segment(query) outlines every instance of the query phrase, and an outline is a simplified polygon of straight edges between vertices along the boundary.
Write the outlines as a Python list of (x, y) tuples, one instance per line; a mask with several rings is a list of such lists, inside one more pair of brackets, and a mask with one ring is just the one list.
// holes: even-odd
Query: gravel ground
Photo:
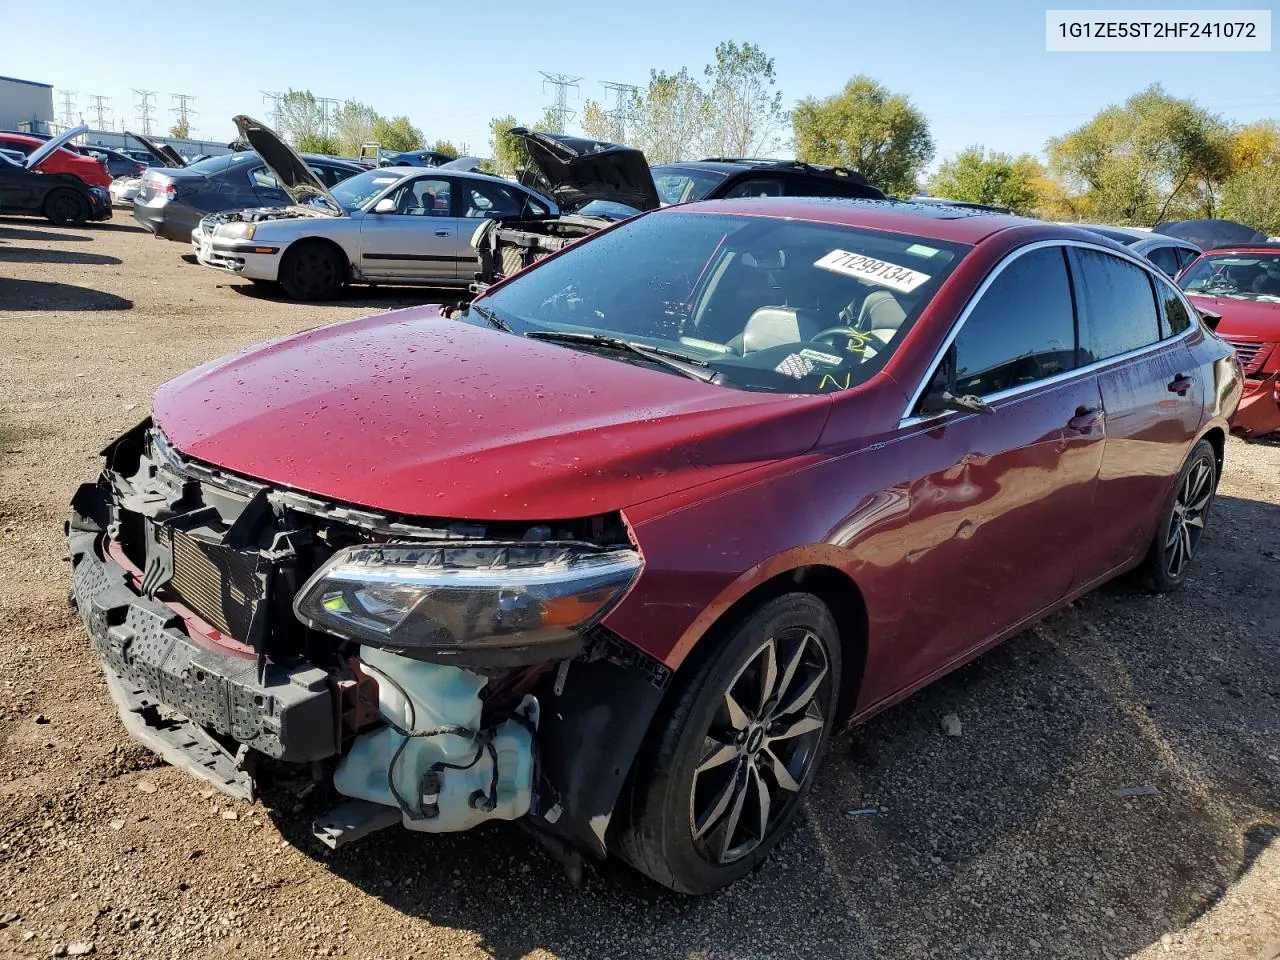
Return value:
[[(0, 956), (35, 957), (89, 952), (120, 957), (325, 956), (600, 960), (645, 957), (757, 960), (776, 957), (1089, 957), (1271, 958), (1280, 930), (1280, 446), (1229, 444), (1220, 498), (1192, 578), (1179, 595), (1153, 598), (1122, 584), (1108, 586), (834, 743), (799, 828), (762, 870), (720, 895), (694, 900), (667, 894), (614, 863), (590, 868), (584, 891), (575, 891), (534, 840), (508, 824), (437, 838), (389, 831), (332, 856), (309, 838), (309, 815), (226, 800), (129, 742), (123, 733), (80, 625), (65, 601), (68, 576), (61, 527), (72, 490), (97, 472), (99, 447), (142, 417), (156, 385), (197, 363), (270, 336), (422, 300), (414, 291), (378, 291), (332, 305), (277, 304), (249, 286), (182, 261), (180, 246), (151, 239), (119, 213), (113, 223), (77, 230), (0, 217), (0, 922)], [(1134, 786), (1159, 791), (1126, 797), (1113, 792)]]

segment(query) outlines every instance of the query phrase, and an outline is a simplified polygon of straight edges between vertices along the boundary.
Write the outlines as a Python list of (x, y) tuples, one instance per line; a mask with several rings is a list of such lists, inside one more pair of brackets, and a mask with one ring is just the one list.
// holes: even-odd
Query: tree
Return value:
[(379, 143), (382, 148), (394, 152), (404, 152), (422, 149), (424, 144), (423, 134), (421, 130), (413, 126), (406, 116), (391, 118), (378, 117), (373, 124), (373, 139)]
[(1230, 150), (1233, 171), (1223, 186), (1220, 210), (1221, 216), (1248, 224), (1270, 235), (1280, 235), (1280, 127), (1273, 121), (1261, 121), (1235, 131)]
[(500, 176), (509, 176), (529, 166), (529, 157), (522, 141), (508, 132), (512, 128), (520, 126), (513, 115), (492, 118), (490, 125), (491, 135), (490, 147), (493, 158), (494, 171)]
[(188, 121), (183, 119), (172, 125), (169, 131), (169, 135), (174, 138), (183, 139), (188, 139), (190, 136), (190, 126)]
[(619, 139), (614, 118), (608, 114), (602, 105), (595, 101), (588, 100), (584, 105), (580, 125), (585, 135), (590, 139), (618, 142)]
[(374, 142), (376, 124), (381, 118), (373, 108), (365, 104), (352, 100), (343, 102), (333, 118), (334, 129), (340, 146), (340, 152), (345, 155), (357, 156), (363, 143)]
[(707, 102), (705, 92), (683, 67), (678, 73), (670, 74), (660, 71), (651, 71), (649, 83), (642, 96), (637, 96), (632, 105), (632, 112), (637, 118), (630, 128), (634, 131), (629, 138), (632, 145), (642, 150), (651, 163), (659, 164), (706, 155), (702, 150), (707, 122)]
[(457, 145), (446, 139), (438, 139), (433, 143), (428, 145), (428, 149), (458, 158), (469, 155), (469, 148), (468, 144), (464, 143)]
[(988, 153), (980, 146), (974, 145), (943, 162), (928, 182), (928, 191), (937, 196), (1004, 207), (1018, 214), (1031, 214), (1037, 207), (1044, 170), (1041, 164), (1028, 153), (1017, 157), (997, 152)]
[(778, 131), (785, 125), (787, 115), (782, 106), (782, 94), (777, 90), (773, 59), (753, 44), (729, 41), (716, 46), (714, 62), (703, 69), (707, 84), (704, 90), (703, 118), (705, 122), (702, 146), (706, 154), (714, 156), (744, 157), (768, 155), (779, 147)]
[(918, 177), (935, 152), (926, 118), (905, 95), (895, 94), (867, 75), (858, 75), (849, 81), (842, 91), (824, 99), (807, 98), (798, 104), (792, 115), (797, 158), (807, 162), (842, 165), (858, 170), (872, 183), (891, 193), (907, 195), (915, 192)]
[(1047, 143), (1050, 170), (1069, 193), (1077, 194), (1094, 215), (1113, 221), (1151, 225), (1162, 220), (1214, 215), (1220, 189), (1231, 173), (1231, 130), (1221, 119), (1188, 100), (1173, 98), (1157, 83), (1128, 98), (1122, 106), (1109, 106), (1083, 125)]
[(308, 90), (295, 91), (291, 89), (279, 100), (281, 120), (279, 133), (296, 147), (300, 146), (305, 138), (319, 137), (324, 134), (324, 120), (320, 104), (315, 96)]
[(302, 153), (312, 153), (337, 156), (342, 153), (340, 141), (333, 136), (316, 132), (305, 134), (293, 144), (296, 150)]

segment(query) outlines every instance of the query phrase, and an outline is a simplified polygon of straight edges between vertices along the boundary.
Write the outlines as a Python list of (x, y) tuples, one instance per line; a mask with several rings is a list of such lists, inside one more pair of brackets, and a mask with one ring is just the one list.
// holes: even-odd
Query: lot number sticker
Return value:
[(928, 281), (930, 276), (902, 266), (864, 255), (836, 249), (814, 262), (814, 266), (902, 292), (909, 292)]

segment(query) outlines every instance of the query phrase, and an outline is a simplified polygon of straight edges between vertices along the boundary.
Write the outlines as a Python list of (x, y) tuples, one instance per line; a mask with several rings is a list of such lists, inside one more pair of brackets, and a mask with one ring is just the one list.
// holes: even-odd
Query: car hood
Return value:
[(657, 209), (660, 201), (646, 158), (641, 151), (607, 142), (513, 128), (508, 132), (522, 140), (536, 168), (540, 181), (528, 185), (554, 200), (563, 212), (572, 212), (592, 201), (601, 200), (617, 202), (642, 211)]
[(76, 137), (86, 133), (89, 129), (87, 125), (81, 125), (65, 131), (61, 134), (46, 141), (25, 158), (24, 165), (29, 169), (34, 169), (45, 159), (55, 151)]
[(442, 317), (439, 307), (422, 307), (323, 327), (224, 357), (161, 386), (154, 399), (154, 418), (173, 446), (191, 457), (240, 474), (332, 499), (408, 516), (466, 519), (550, 520), (597, 515), (801, 453), (817, 443), (831, 399), (739, 391)]
[(126, 135), (141, 143), (145, 149), (162, 162), (165, 167), (174, 169), (185, 168), (188, 164), (169, 144), (161, 144), (146, 137), (126, 130)]
[(1220, 315), (1221, 319), (1215, 331), (1219, 336), (1232, 337), (1237, 336), (1253, 338), (1269, 342), (1280, 341), (1280, 302), (1256, 301), (1188, 293), (1189, 297), (1195, 306), (1207, 308)]
[(335, 215), (345, 215), (345, 210), (301, 156), (278, 136), (271, 128), (245, 115), (237, 115), (233, 119), (242, 137), (258, 155), (275, 176), (282, 189), (287, 193), (295, 205), (306, 205), (318, 200)]

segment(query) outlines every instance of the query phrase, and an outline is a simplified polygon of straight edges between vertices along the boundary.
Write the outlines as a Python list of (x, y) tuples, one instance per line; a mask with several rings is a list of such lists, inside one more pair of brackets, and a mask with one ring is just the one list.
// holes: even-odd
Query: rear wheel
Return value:
[(341, 253), (330, 244), (315, 240), (293, 244), (285, 254), (279, 273), (279, 281), (291, 298), (299, 300), (328, 300), (336, 298), (346, 282), (346, 263)]
[(714, 654), (696, 668), (678, 691), (666, 725), (637, 765), (630, 818), (618, 840), (618, 853), (634, 867), (673, 891), (707, 894), (739, 878), (761, 863), (789, 826), (805, 794), (832, 726), (841, 673), (838, 631), (829, 609), (812, 594), (794, 593), (768, 601), (737, 623)]
[(69, 188), (62, 188), (51, 191), (47, 196), (44, 205), (44, 214), (51, 223), (61, 226), (76, 226), (84, 224), (90, 213), (89, 203), (82, 195)]
[(1193, 449), (1181, 471), (1170, 502), (1166, 508), (1141, 571), (1142, 578), (1149, 588), (1157, 592), (1168, 592), (1180, 586), (1197, 551), (1207, 523), (1218, 480), (1216, 458), (1212, 445), (1203, 439)]

